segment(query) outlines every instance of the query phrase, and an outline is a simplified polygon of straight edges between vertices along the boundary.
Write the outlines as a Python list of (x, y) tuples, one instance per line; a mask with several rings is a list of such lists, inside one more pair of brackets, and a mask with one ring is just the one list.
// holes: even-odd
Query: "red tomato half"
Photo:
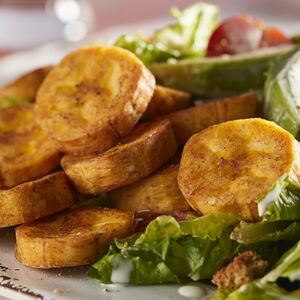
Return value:
[(258, 48), (263, 35), (263, 24), (259, 21), (243, 14), (239, 14), (235, 16), (226, 20), (215, 30), (210, 39), (207, 54), (207, 56), (218, 56), (224, 54), (234, 54), (247, 52)]
[(284, 34), (281, 30), (272, 27), (268, 27), (258, 20), (243, 14), (239, 14), (226, 20), (215, 30), (210, 39), (208, 47), (207, 56), (219, 56), (225, 54), (235, 54), (247, 52), (258, 48), (282, 45), (283, 44), (290, 44), (292, 43), (291, 39)]

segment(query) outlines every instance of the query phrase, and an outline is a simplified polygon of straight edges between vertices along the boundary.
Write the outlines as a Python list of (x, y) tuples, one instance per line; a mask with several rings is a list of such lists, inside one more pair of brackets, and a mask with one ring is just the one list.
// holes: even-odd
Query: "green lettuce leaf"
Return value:
[(201, 57), (205, 56), (209, 40), (211, 35), (218, 24), (219, 9), (215, 6), (210, 4), (200, 2), (190, 6), (181, 11), (177, 8), (171, 8), (171, 15), (177, 20), (176, 24), (171, 25), (159, 30), (154, 33), (154, 40), (164, 45), (170, 49), (175, 49), (181, 52), (184, 56), (193, 57)]
[(139, 35), (135, 34), (128, 35), (124, 35), (119, 38), (114, 44), (114, 45), (128, 50), (132, 52), (137, 56), (147, 65), (156, 62), (163, 62), (171, 58), (177, 59), (181, 59), (181, 53), (177, 50), (170, 49), (162, 44), (148, 41), (144, 38)]
[(171, 58), (176, 59), (182, 59), (192, 57), (201, 57), (205, 56), (210, 36), (217, 25), (218, 15), (218, 8), (213, 5), (199, 2), (181, 11), (175, 7), (171, 11), (172, 16), (176, 19), (176, 23), (156, 31), (150, 39), (145, 38), (139, 34), (130, 34), (121, 36), (113, 45), (124, 48), (132, 52), (136, 55), (147, 65), (166, 61)]
[(275, 222), (276, 221), (293, 221), (300, 220), (300, 185), (293, 180), (287, 175), (283, 175), (279, 180), (275, 182), (266, 195), (257, 201), (258, 203), (258, 211), (260, 216), (263, 217), (263, 221)]
[[(143, 260), (139, 257), (135, 257), (127, 258), (120, 254), (114, 254), (110, 255), (107, 255), (100, 260), (91, 267), (88, 272), (88, 275), (92, 278), (102, 283), (110, 283), (114, 282), (123, 283), (146, 284), (171, 283), (179, 283), (179, 280), (176, 276), (167, 266), (164, 262), (148, 261)], [(121, 268), (120, 272), (113, 271), (119, 268)]]
[[(110, 250), (105, 256), (92, 266), (88, 272), (89, 276), (103, 283), (122, 282), (134, 284), (175, 283), (191, 278), (195, 280), (203, 280), (211, 278), (214, 273), (235, 255), (238, 247), (237, 243), (229, 238), (230, 233), (239, 220), (239, 218), (232, 214), (225, 214), (223, 215), (202, 217), (188, 221), (178, 223), (173, 217), (167, 216), (161, 216), (157, 218), (148, 225), (144, 234), (123, 240), (117, 240), (110, 246)], [(125, 274), (122, 279), (118, 279), (118, 273)]]
[(300, 222), (283, 221), (271, 222), (265, 221), (254, 223), (249, 223), (243, 222), (236, 227), (231, 234), (231, 239), (235, 240), (239, 243), (244, 244), (249, 244), (256, 243), (264, 241), (277, 241), (281, 240), (294, 241), (298, 241), (300, 238)]
[(260, 280), (261, 283), (271, 282), (275, 282), (278, 278), (283, 277), (287, 278), (291, 281), (300, 280), (300, 242), (298, 242), (295, 246), (288, 250), (279, 260), (273, 269)]
[(254, 243), (250, 245), (242, 245), (231, 239), (230, 235), (234, 226), (239, 222), (239, 218), (231, 213), (221, 215), (209, 215), (194, 219), (190, 221), (178, 222), (171, 216), (159, 216), (148, 225), (144, 233), (138, 233), (125, 239), (117, 240), (111, 245), (108, 253), (91, 267), (88, 273), (90, 277), (104, 283), (156, 284), (163, 283), (173, 283), (184, 282), (189, 279), (196, 280), (209, 280), (217, 270), (227, 263), (237, 254), (246, 250), (252, 250), (258, 253), (263, 259), (267, 259), (271, 266), (275, 263), (283, 252), (277, 243), (268, 242)]
[(259, 283), (257, 280), (246, 285), (241, 286), (240, 288), (230, 293), (223, 291), (218, 291), (213, 295), (212, 300), (296, 300), (300, 298), (300, 289), (292, 292), (287, 291), (275, 284), (269, 284), (271, 283), (263, 284)]
[(160, 216), (151, 222), (147, 227), (145, 231), (139, 238), (136, 243), (137, 244), (150, 241), (159, 240), (166, 237), (173, 238), (177, 238), (189, 235), (195, 237), (208, 238), (213, 240), (220, 236), (225, 228), (233, 224), (238, 223), (240, 219), (237, 215), (233, 214), (221, 214), (219, 215), (214, 215), (204, 216), (200, 218), (196, 218), (190, 221), (186, 221), (178, 223), (173, 217), (167, 216)]

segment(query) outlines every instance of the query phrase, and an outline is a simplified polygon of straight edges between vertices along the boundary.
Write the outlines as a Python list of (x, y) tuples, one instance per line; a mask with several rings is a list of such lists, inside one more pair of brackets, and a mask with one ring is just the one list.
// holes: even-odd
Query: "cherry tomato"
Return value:
[(276, 28), (272, 27), (266, 27), (263, 33), (262, 41), (261, 39), (260, 47), (265, 47), (276, 46), (284, 44), (292, 44), (292, 40), (287, 36), (280, 30)]
[(207, 56), (218, 56), (224, 54), (234, 54), (247, 52), (255, 49), (259, 48), (263, 33), (264, 26), (263, 23), (256, 19), (250, 17), (243, 14), (239, 14), (235, 16), (226, 20), (215, 30), (210, 39), (208, 49)]

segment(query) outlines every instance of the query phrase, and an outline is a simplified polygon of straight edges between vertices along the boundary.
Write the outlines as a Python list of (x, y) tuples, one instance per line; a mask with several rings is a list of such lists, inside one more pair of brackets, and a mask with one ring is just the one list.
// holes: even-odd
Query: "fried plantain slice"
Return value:
[(169, 114), (165, 117), (170, 120), (178, 145), (184, 145), (190, 136), (212, 125), (236, 119), (242, 119), (246, 118), (257, 117), (258, 103), (256, 92), (250, 92), (236, 97), (228, 98), (200, 105), (200, 106), (190, 108)]
[(74, 191), (70, 184), (70, 181), (64, 172), (56, 172), (34, 181), (24, 183), (8, 190), (0, 190), (0, 228), (21, 224), (35, 220), (39, 218), (53, 214), (70, 206), (75, 203), (76, 199)]
[(128, 212), (124, 212), (114, 209), (85, 206), (36, 221), (30, 224), (22, 225), (16, 228), (16, 249), (15, 254), (18, 261), (27, 266), (35, 268), (57, 268), (69, 266), (77, 266), (92, 263), (99, 259), (104, 249), (112, 242), (114, 238), (120, 238), (125, 237), (133, 233), (135, 226), (134, 214)]
[(186, 92), (166, 87), (158, 85), (156, 85), (154, 91), (153, 97), (152, 97), (150, 102), (145, 113), (145, 115), (151, 116), (155, 116), (167, 114), (180, 110), (188, 106), (190, 102), (191, 98), (191, 94)]
[(260, 219), (256, 201), (266, 194), (273, 184), (283, 175), (288, 173), (295, 181), (300, 182), (299, 162), (300, 158), (299, 151), (299, 144), (291, 134), (272, 122), (257, 118), (252, 119), (236, 120), (209, 127), (201, 132), (192, 136), (185, 145), (178, 175), (178, 182), (181, 191), (191, 206), (197, 211), (206, 215), (210, 214), (233, 213), (239, 214), (244, 221), (256, 221)]
[(131, 131), (146, 109), (152, 96), (155, 85), (154, 77), (136, 56), (128, 51), (117, 47), (91, 46), (74, 51), (63, 59), (49, 74), (38, 91), (36, 105), (37, 121), (49, 136), (58, 142), (62, 151), (73, 154), (87, 154), (108, 149), (119, 142), (120, 138), (127, 135)]
[(177, 179), (179, 165), (172, 165), (157, 172), (131, 185), (123, 187), (113, 191), (109, 192), (109, 198), (113, 201), (114, 205), (117, 209), (136, 212), (145, 210), (149, 210), (153, 212), (161, 212), (172, 211), (187, 210), (191, 208), (183, 196), (178, 186)]
[(45, 134), (36, 122), (35, 117), (33, 104), (19, 104), (14, 106), (8, 107), (0, 110), (0, 188), (10, 188), (24, 182), (32, 180), (45, 175), (54, 169), (59, 166), (61, 156), (54, 142), (49, 140)]
[(123, 144), (116, 146), (105, 152), (97, 155), (77, 156), (66, 155), (62, 158), (61, 165), (79, 192), (83, 194), (97, 194), (131, 184), (147, 176), (157, 169), (175, 154), (177, 146), (169, 120), (161, 120), (163, 121), (143, 123), (137, 126), (130, 135), (123, 139)]
[(16, 79), (16, 80), (8, 84), (0, 89), (0, 108), (8, 107), (9, 106), (20, 103), (26, 103), (35, 101), (36, 94), (40, 86), (52, 68), (52, 66), (46, 66), (29, 72)]

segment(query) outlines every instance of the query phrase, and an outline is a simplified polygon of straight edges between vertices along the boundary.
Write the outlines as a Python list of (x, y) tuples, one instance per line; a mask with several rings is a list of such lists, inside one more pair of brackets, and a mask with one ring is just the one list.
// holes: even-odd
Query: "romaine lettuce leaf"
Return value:
[(258, 200), (258, 210), (259, 214), (262, 218), (262, 222), (252, 223), (241, 222), (233, 231), (231, 235), (231, 238), (242, 244), (250, 244), (265, 241), (277, 241), (281, 240), (294, 241), (298, 241), (300, 238), (300, 185), (293, 180), (287, 175), (283, 175), (280, 179), (276, 181), (267, 193), (262, 198)]
[(182, 54), (178, 50), (170, 49), (162, 44), (148, 41), (140, 36), (136, 34), (130, 34), (128, 35), (124, 35), (119, 38), (114, 44), (116, 46), (121, 47), (128, 50), (132, 52), (137, 56), (147, 65), (156, 62), (163, 62), (171, 58), (180, 59)]
[(183, 235), (191, 235), (194, 237), (208, 238), (209, 239), (214, 240), (220, 236), (224, 230), (224, 228), (227, 228), (233, 224), (239, 223), (240, 219), (237, 215), (233, 214), (219, 214), (217, 215), (211, 215), (203, 216), (190, 221), (184, 221), (179, 223), (180, 225), (181, 231)]
[(286, 277), (287, 278), (291, 281), (300, 280), (300, 242), (298, 242), (295, 246), (288, 250), (279, 260), (273, 269), (260, 280), (260, 282), (264, 283), (269, 282), (275, 282), (278, 278), (282, 277)]
[(171, 11), (172, 16), (176, 19), (176, 23), (156, 31), (150, 39), (145, 38), (139, 34), (130, 34), (121, 36), (113, 45), (127, 49), (136, 55), (147, 65), (166, 61), (171, 58), (176, 59), (182, 59), (192, 57), (202, 57), (205, 55), (210, 36), (217, 25), (218, 15), (218, 8), (213, 5), (199, 2), (181, 11), (175, 7)]
[(266, 284), (262, 284), (258, 281), (254, 281), (246, 285), (241, 286), (240, 288), (230, 293), (227, 293), (223, 291), (218, 291), (213, 295), (212, 300), (298, 300), (300, 297), (300, 290), (296, 290), (292, 292), (287, 291), (275, 284), (268, 283)]
[(154, 33), (154, 40), (164, 45), (170, 49), (175, 49), (181, 52), (184, 56), (195, 57), (200, 57), (205, 56), (210, 36), (218, 24), (218, 19), (219, 11), (216, 6), (206, 3), (199, 2), (192, 5), (181, 11), (177, 8), (171, 8), (171, 15), (177, 20), (176, 24), (171, 25), (159, 30)]
[[(108, 254), (92, 266), (89, 272), (91, 277), (105, 283), (111, 283), (113, 282), (123, 283), (125, 282), (114, 281), (114, 272), (120, 272), (116, 267), (115, 260), (126, 260), (128, 264), (131, 264), (130, 274), (126, 283), (139, 284), (177, 283), (189, 277), (203, 280), (211, 278), (213, 274), (229, 260), (235, 255), (236, 243), (229, 239), (229, 232), (223, 234), (220, 238), (214, 241), (207, 239), (196, 238), (189, 236), (180, 238), (176, 240), (167, 238), (159, 241), (155, 241), (135, 245), (125, 248), (118, 254)], [(149, 279), (149, 274), (154, 272), (157, 274)]]
[[(89, 271), (89, 276), (103, 283), (113, 283), (118, 276), (114, 275), (120, 273), (128, 271), (125, 282), (133, 284), (147, 284), (177, 282), (184, 280), (189, 277), (196, 280), (203, 279), (208, 279), (221, 267), (235, 255), (238, 245), (235, 241), (230, 240), (229, 236), (233, 226), (237, 224), (239, 218), (232, 214), (224, 214), (224, 215), (200, 217), (191, 221), (187, 221), (178, 223), (173, 217), (167, 216), (160, 216), (148, 225), (144, 234), (134, 238), (121, 241), (116, 240), (111, 246), (108, 254), (93, 265)], [(125, 271), (120, 270), (120, 261), (125, 262), (123, 264)]]
[(213, 240), (220, 236), (225, 228), (233, 224), (238, 223), (240, 219), (237, 215), (233, 214), (220, 214), (218, 215), (213, 215), (203, 216), (199, 218), (196, 218), (190, 221), (177, 222), (173, 217), (169, 216), (159, 216), (148, 225), (144, 233), (140, 236), (136, 243), (137, 244), (150, 241), (159, 240), (166, 237), (173, 238), (177, 238), (189, 235), (195, 237), (208, 238)]
[(169, 283), (179, 283), (179, 280), (175, 274), (170, 270), (164, 262), (148, 261), (144, 260), (139, 257), (126, 257), (120, 254), (113, 254), (111, 255), (107, 255), (100, 260), (91, 267), (88, 272), (88, 275), (92, 278), (102, 283), (110, 283), (114, 282), (123, 283), (146, 284)]
[(257, 201), (258, 203), (258, 211), (260, 216), (263, 217), (263, 221), (275, 222), (276, 221), (293, 221), (300, 220), (300, 185), (293, 180), (287, 175), (283, 175), (279, 180), (275, 182), (266, 195)]
[(261, 222), (253, 223), (249, 223), (243, 222), (236, 227), (231, 234), (231, 239), (235, 240), (239, 243), (245, 244), (249, 244), (256, 243), (264, 241), (276, 241), (280, 240), (297, 241), (300, 239), (300, 222), (282, 221), (271, 222), (267, 221), (263, 221)]

